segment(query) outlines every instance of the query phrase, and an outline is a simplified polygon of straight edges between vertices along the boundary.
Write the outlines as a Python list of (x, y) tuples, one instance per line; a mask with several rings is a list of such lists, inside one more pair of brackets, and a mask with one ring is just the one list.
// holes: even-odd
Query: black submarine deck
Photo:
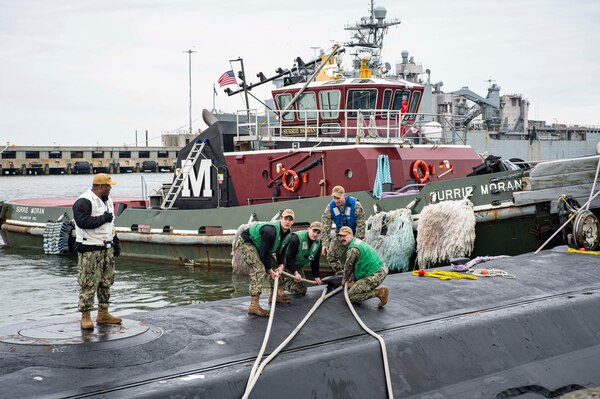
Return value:
[[(398, 398), (529, 398), (546, 397), (600, 386), (600, 256), (567, 253), (563, 247), (535, 255), (529, 254), (487, 262), (477, 267), (503, 269), (517, 278), (481, 277), (476, 280), (442, 280), (403, 273), (388, 276), (384, 283), (390, 290), (390, 300), (384, 309), (376, 308), (377, 298), (354, 306), (367, 326), (384, 337), (387, 347), (394, 396)], [(248, 297), (215, 302), (134, 314), (125, 318), (121, 326), (96, 326), (93, 332), (82, 332), (76, 319), (61, 318), (4, 327), (0, 331), (0, 398), (83, 398), (87, 397), (166, 398), (241, 398), (264, 334), (268, 319), (246, 315)], [(252, 393), (250, 398), (387, 398), (382, 358), (378, 342), (362, 330), (352, 316), (341, 292), (324, 303), (285, 350), (266, 367)], [(313, 287), (305, 297), (292, 297), (292, 305), (277, 305), (267, 355), (278, 346), (297, 325), (321, 294), (323, 287)], [(261, 302), (266, 306), (267, 295), (261, 295)]]

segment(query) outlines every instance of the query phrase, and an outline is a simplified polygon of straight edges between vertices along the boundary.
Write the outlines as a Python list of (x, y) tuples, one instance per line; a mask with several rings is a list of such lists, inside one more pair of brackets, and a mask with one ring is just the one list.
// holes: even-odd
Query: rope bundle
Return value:
[(474, 276), (485, 277), (501, 277), (514, 279), (516, 276), (508, 273), (504, 270), (493, 268), (488, 269), (486, 268), (480, 268), (476, 269), (470, 269), (465, 272)]
[(375, 249), (381, 258), (383, 262), (387, 264), (390, 270), (408, 271), (410, 259), (415, 249), (415, 240), (413, 232), (413, 223), (411, 209), (401, 208), (396, 210), (388, 212), (381, 212), (370, 216), (367, 222), (367, 229), (365, 241)]
[(454, 272), (446, 271), (435, 269), (426, 273), (423, 269), (418, 270), (413, 270), (412, 275), (421, 277), (421, 276), (437, 278), (441, 280), (464, 279), (468, 279), (475, 280), (478, 278), (474, 275), (471, 275), (458, 272)]
[(476, 221), (472, 203), (467, 199), (455, 201), (446, 201), (426, 206), (421, 212), (417, 232), (417, 264), (422, 268), (440, 263), (449, 259), (468, 256), (473, 250), (475, 238), (475, 227)]

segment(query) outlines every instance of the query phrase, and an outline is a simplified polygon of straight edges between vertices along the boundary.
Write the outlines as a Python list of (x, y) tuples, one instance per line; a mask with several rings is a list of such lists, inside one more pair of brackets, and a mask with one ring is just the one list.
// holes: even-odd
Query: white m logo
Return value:
[[(199, 169), (197, 175), (193, 166), (191, 167), (187, 179), (184, 181), (181, 194), (182, 197), (212, 197), (213, 195), (211, 180), (211, 169), (212, 163), (210, 159), (201, 159)], [(185, 160), (181, 168), (183, 171), (192, 160)]]

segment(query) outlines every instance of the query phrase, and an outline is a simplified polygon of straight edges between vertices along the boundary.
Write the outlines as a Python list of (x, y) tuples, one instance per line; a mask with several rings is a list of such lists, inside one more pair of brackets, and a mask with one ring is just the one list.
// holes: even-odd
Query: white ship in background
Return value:
[[(351, 32), (351, 42), (343, 43), (345, 47), (353, 49), (353, 68), (349, 70), (341, 68), (341, 57), (330, 62), (337, 63), (337, 68), (324, 68), (326, 72), (337, 73), (347, 78), (360, 77), (360, 55), (368, 51), (370, 59), (367, 64), (375, 76), (391, 80), (396, 79), (412, 82), (424, 86), (423, 94), (418, 110), (412, 114), (403, 114), (411, 120), (414, 143), (435, 142), (471, 145), (479, 154), (500, 156), (504, 159), (534, 161), (581, 157), (600, 153), (600, 126), (565, 125), (541, 120), (530, 120), (528, 115), (530, 103), (522, 94), (500, 94), (501, 87), (491, 81), (485, 97), (465, 87), (449, 92), (442, 91), (443, 82), (432, 82), (430, 70), (415, 62), (405, 49), (401, 54), (401, 61), (394, 66), (381, 60), (381, 51), (388, 28), (401, 23), (399, 19), (386, 20), (387, 9), (375, 6), (371, 0), (370, 14), (344, 28)], [(276, 72), (281, 76), (266, 79), (262, 72), (257, 74), (261, 81), (254, 84), (245, 82), (249, 89), (270, 81), (278, 88), (306, 82), (320, 65), (325, 56), (306, 63), (298, 57), (289, 71), (280, 69)], [(217, 119), (236, 121), (236, 114), (217, 113), (213, 110)], [(277, 108), (271, 99), (265, 103), (272, 111)], [(244, 93), (242, 89), (236, 91), (226, 90), (229, 95)], [(269, 120), (277, 119), (276, 113), (270, 112)], [(241, 110), (237, 115), (244, 115), (248, 110)], [(243, 72), (237, 75), (243, 81)], [(389, 104), (390, 109), (394, 110), (394, 104)], [(240, 83), (241, 89), (245, 83)]]

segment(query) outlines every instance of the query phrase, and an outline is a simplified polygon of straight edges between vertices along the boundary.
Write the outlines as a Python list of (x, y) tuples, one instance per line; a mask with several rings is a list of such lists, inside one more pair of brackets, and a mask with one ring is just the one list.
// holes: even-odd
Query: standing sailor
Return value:
[[(259, 299), (262, 289), (262, 285), (265, 273), (271, 277), (271, 287), (273, 287), (273, 281), (280, 276), (284, 266), (285, 249), (291, 237), (291, 227), (294, 222), (294, 212), (290, 209), (285, 209), (281, 214), (279, 221), (274, 222), (256, 223), (240, 234), (240, 242), (237, 249), (241, 254), (241, 258), (248, 266), (250, 270), (250, 276), (249, 293), (251, 297), (251, 302), (248, 308), (248, 314), (266, 317), (270, 313), (260, 306)], [(277, 301), (286, 303), (287, 299), (283, 293), (283, 288), (279, 288), (277, 295)], [(271, 299), (273, 296), (273, 289), (271, 289)]]
[(315, 221), (305, 230), (292, 233), (291, 239), (286, 251), (285, 264), (285, 270), (295, 275), (295, 279), (286, 276), (282, 276), (282, 284), (287, 291), (294, 294), (306, 294), (307, 289), (301, 279), (306, 277), (302, 269), (310, 264), (312, 274), (317, 285), (321, 285), (320, 272), (320, 264), (321, 242), (320, 238), (323, 229), (321, 222)]
[(336, 233), (339, 232), (341, 227), (348, 226), (356, 237), (364, 240), (366, 224), (365, 213), (359, 201), (355, 198), (345, 194), (345, 189), (341, 186), (335, 186), (332, 190), (332, 200), (325, 209), (322, 218), (322, 222), (324, 229), (322, 255), (326, 255), (329, 264), (333, 272), (337, 275), (341, 275), (343, 270), (342, 263), (342, 257), (345, 251), (339, 240), (331, 238), (330, 233), (333, 221), (336, 226)]
[(366, 300), (373, 297), (377, 297), (380, 301), (378, 307), (383, 307), (387, 303), (389, 292), (388, 288), (377, 288), (383, 281), (388, 273), (388, 268), (379, 257), (377, 253), (370, 245), (358, 238), (353, 237), (352, 230), (346, 226), (341, 228), (337, 235), (338, 239), (344, 247), (347, 247), (347, 259), (344, 267), (342, 285), (348, 282), (348, 295), (351, 302), (354, 303)]
[(80, 287), (78, 309), (82, 313), (81, 322), (81, 328), (86, 330), (95, 328), (90, 316), (94, 303), (94, 296), (97, 295), (98, 301), (98, 312), (96, 320), (97, 324), (121, 324), (121, 318), (111, 315), (108, 311), (110, 299), (110, 288), (113, 284), (114, 280), (115, 258), (120, 255), (120, 244), (115, 232), (114, 221), (114, 205), (112, 200), (109, 196), (112, 186), (117, 184), (109, 175), (101, 173), (94, 176), (92, 188), (82, 193), (72, 206), (75, 223), (76, 237), (75, 249), (78, 253), (78, 283)]

